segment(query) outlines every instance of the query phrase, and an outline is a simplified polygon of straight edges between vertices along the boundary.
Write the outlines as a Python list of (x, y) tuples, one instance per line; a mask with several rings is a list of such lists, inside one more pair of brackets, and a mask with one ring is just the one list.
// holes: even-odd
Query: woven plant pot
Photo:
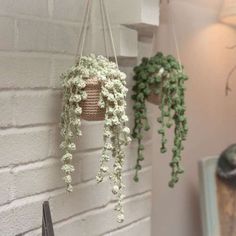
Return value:
[(91, 78), (86, 81), (87, 83), (85, 89), (85, 90), (87, 94), (87, 99), (83, 101), (82, 101), (80, 105), (82, 109), (82, 113), (81, 118), (88, 121), (100, 121), (105, 119), (105, 109), (102, 109), (98, 106), (99, 98), (101, 91), (101, 85), (97, 78)]
[(160, 105), (161, 101), (161, 96), (156, 94), (155, 95), (154, 89), (155, 91), (155, 86), (152, 86), (151, 88), (151, 92), (148, 97), (147, 100), (149, 102), (155, 105)]

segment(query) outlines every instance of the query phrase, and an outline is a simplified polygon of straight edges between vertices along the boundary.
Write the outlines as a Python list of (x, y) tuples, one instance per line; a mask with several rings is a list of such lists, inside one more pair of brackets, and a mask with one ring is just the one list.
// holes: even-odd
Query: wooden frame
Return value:
[(215, 177), (217, 161), (218, 160), (218, 156), (213, 156), (215, 157), (208, 157), (204, 159), (199, 162), (199, 172), (200, 184), (201, 212), (202, 226), (203, 232), (203, 236), (221, 236), (220, 229), (219, 214), (218, 210), (217, 193), (216, 181)]

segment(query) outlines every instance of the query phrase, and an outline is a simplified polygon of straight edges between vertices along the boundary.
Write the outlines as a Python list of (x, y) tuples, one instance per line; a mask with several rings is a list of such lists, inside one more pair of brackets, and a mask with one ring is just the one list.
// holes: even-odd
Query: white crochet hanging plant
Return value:
[[(91, 0), (88, 0), (87, 4), (82, 31), (81, 30), (82, 39), (81, 54), (74, 66), (65, 73), (61, 75), (63, 88), (63, 101), (61, 119), (61, 135), (63, 139), (60, 146), (64, 153), (61, 159), (63, 164), (62, 169), (64, 173), (64, 180), (66, 184), (67, 191), (73, 192), (72, 179), (72, 174), (75, 170), (72, 163), (73, 153), (76, 149), (77, 138), (82, 135), (81, 128), (81, 118), (86, 117), (90, 120), (101, 120), (104, 115), (104, 131), (103, 136), (104, 144), (100, 160), (100, 167), (96, 179), (98, 183), (102, 182), (107, 176), (112, 184), (112, 193), (117, 196), (117, 203), (114, 210), (118, 211), (117, 222), (123, 222), (124, 218), (124, 212), (122, 204), (124, 185), (122, 181), (122, 172), (125, 155), (123, 149), (130, 141), (130, 131), (126, 124), (128, 118), (125, 113), (126, 107), (126, 102), (125, 100), (128, 89), (126, 87), (126, 75), (119, 70), (116, 57), (116, 64), (103, 56), (96, 56), (92, 54), (88, 56), (83, 56), (83, 48), (86, 36), (86, 31), (88, 24), (89, 15), (91, 10)], [(104, 2), (100, 0), (100, 4), (103, 23), (105, 18), (107, 24), (114, 53), (116, 55), (108, 16)], [(91, 81), (98, 85), (93, 88), (96, 90), (99, 88), (99, 94), (95, 91), (96, 97), (92, 96), (90, 84)], [(109, 168), (111, 160), (113, 163), (112, 168)], [(94, 115), (90, 116), (91, 109)], [(96, 102), (94, 108), (94, 100)]]

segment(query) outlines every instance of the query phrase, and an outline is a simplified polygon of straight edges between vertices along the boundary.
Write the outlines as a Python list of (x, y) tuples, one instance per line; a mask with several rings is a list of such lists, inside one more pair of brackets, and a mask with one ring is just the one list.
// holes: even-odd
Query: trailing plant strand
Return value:
[[(81, 135), (81, 115), (83, 111), (80, 105), (81, 101), (86, 100), (87, 96), (85, 89), (86, 85), (86, 80), (90, 78), (97, 78), (101, 84), (101, 92), (98, 106), (105, 109), (105, 120), (103, 137), (104, 141), (104, 145), (100, 161), (100, 167), (96, 178), (98, 183), (103, 181), (107, 175), (113, 185), (112, 189), (112, 193), (117, 196), (118, 202), (115, 208), (118, 212), (118, 222), (123, 222), (124, 216), (123, 207), (121, 203), (124, 196), (123, 191), (124, 185), (122, 181), (122, 170), (125, 156), (123, 148), (126, 145), (131, 141), (130, 136), (130, 131), (126, 124), (128, 118), (125, 113), (126, 105), (125, 97), (127, 93), (126, 82), (126, 75), (120, 71), (115, 63), (111, 62), (103, 56), (98, 56), (92, 55), (88, 57), (83, 56), (76, 65), (71, 68), (68, 72), (62, 75), (63, 85), (63, 110), (61, 116), (61, 133), (63, 140), (60, 146), (64, 153), (62, 160), (63, 163), (62, 170), (65, 174), (64, 180), (67, 187), (67, 191), (71, 192), (73, 189), (71, 176), (75, 169), (72, 163), (72, 152), (76, 150), (76, 138)], [(109, 167), (110, 155), (113, 160), (113, 167), (111, 171)]]
[(142, 143), (143, 135), (143, 130), (149, 130), (150, 128), (148, 123), (146, 105), (145, 103), (151, 93), (154, 93), (162, 99), (159, 106), (161, 113), (157, 120), (161, 126), (158, 132), (161, 136), (161, 145), (160, 152), (163, 153), (167, 152), (166, 143), (167, 143), (166, 130), (170, 128), (174, 125), (174, 145), (172, 149), (172, 159), (169, 166), (172, 168), (171, 179), (168, 186), (173, 187), (179, 181), (179, 174), (183, 173), (180, 163), (181, 161), (181, 151), (184, 149), (183, 142), (186, 138), (188, 130), (187, 124), (187, 120), (185, 116), (185, 112), (186, 108), (184, 99), (185, 97), (185, 88), (184, 83), (188, 78), (184, 73), (182, 67), (172, 55), (165, 56), (161, 53), (158, 53), (149, 59), (147, 58), (143, 58), (141, 64), (134, 68), (134, 79), (136, 83), (133, 88), (134, 93), (132, 97), (134, 101), (134, 106), (133, 106), (135, 117), (135, 123), (132, 135), (134, 139), (137, 139), (138, 143), (138, 154), (136, 166), (135, 165), (136, 173), (134, 178), (135, 182), (139, 180), (138, 175), (138, 171), (142, 168), (141, 163), (144, 159), (143, 153), (144, 147)]

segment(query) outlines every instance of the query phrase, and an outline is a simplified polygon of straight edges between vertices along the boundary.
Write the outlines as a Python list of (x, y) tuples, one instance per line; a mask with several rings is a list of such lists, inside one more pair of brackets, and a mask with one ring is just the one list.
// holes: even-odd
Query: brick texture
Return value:
[(12, 50), (14, 49), (15, 34), (14, 36), (15, 30), (15, 23), (14, 19), (7, 17), (1, 17), (0, 15), (0, 50), (5, 50), (3, 51)]
[(70, 54), (74, 54), (76, 50), (77, 43), (79, 35), (79, 30), (80, 28), (73, 25), (66, 25), (58, 23), (54, 24), (50, 22), (34, 20), (21, 20), (21, 19), (17, 21), (18, 38), (17, 47), (20, 51), (30, 51), (49, 52)]
[(103, 235), (106, 236), (128, 236), (132, 235), (139, 236), (150, 235), (151, 233), (151, 221), (150, 217), (148, 217), (140, 220), (125, 227), (116, 231)]
[(0, 0), (0, 4), (1, 6), (0, 10), (0, 14), (20, 15), (29, 15), (36, 16), (47, 17), (48, 15), (48, 1), (46, 0), (39, 0), (41, 1), (35, 0), (16, 0), (18, 1), (12, 0)]
[(50, 77), (49, 79), (50, 71), (50, 59), (46, 57), (26, 57), (18, 56), (12, 55), (14, 56), (4, 56), (0, 57), (0, 72), (1, 88), (31, 88), (50, 87)]
[[(144, 140), (146, 158), (143, 163), (143, 168), (140, 172), (140, 183), (134, 183), (133, 179), (137, 148), (136, 141), (125, 149), (126, 157), (123, 176), (126, 186), (126, 197), (124, 201), (126, 219), (123, 225), (116, 223), (116, 215), (114, 211), (115, 200), (108, 181), (97, 185), (95, 179), (103, 145), (102, 135), (104, 122), (92, 122), (82, 121), (82, 128), (83, 136), (77, 141), (77, 150), (74, 156), (73, 163), (76, 169), (73, 175), (74, 192), (70, 195), (65, 191), (62, 177), (59, 144), (61, 140), (59, 133), (59, 123), (61, 107), (61, 86), (59, 76), (74, 63), (82, 17), (84, 1), (70, 0), (0, 0), (0, 105), (1, 109), (0, 126), (0, 236), (12, 236), (21, 233), (25, 236), (41, 236), (42, 206), (43, 201), (49, 200), (51, 208), (55, 232), (56, 236), (96, 236), (100, 235), (111, 236), (133, 236), (150, 235), (151, 196), (152, 188), (151, 184), (152, 166), (152, 131), (146, 133)], [(132, 17), (130, 10), (122, 15), (122, 19), (116, 19), (116, 23), (113, 27), (116, 45), (121, 62), (126, 59), (139, 57), (147, 52), (146, 47), (138, 39), (138, 33), (135, 27), (127, 28), (118, 21), (131, 23), (130, 19), (139, 19), (140, 11), (135, 12)], [(132, 66), (124, 63), (122, 69), (127, 73), (127, 85), (130, 89), (127, 99), (127, 112), (130, 117), (129, 125), (132, 130), (133, 116), (131, 96), (132, 80)], [(153, 108), (148, 105), (150, 122), (153, 120)], [(115, 0), (113, 6), (109, 4), (112, 13), (120, 3)], [(97, 37), (92, 37), (98, 41), (93, 43), (101, 44)], [(140, 9), (140, 0), (135, 9)], [(102, 30), (96, 29), (93, 34)]]
[(0, 132), (0, 166), (17, 165), (25, 163), (33, 162), (45, 159), (50, 155), (49, 151), (50, 139), (50, 130), (47, 128), (29, 128), (25, 129), (14, 129), (4, 130)]

